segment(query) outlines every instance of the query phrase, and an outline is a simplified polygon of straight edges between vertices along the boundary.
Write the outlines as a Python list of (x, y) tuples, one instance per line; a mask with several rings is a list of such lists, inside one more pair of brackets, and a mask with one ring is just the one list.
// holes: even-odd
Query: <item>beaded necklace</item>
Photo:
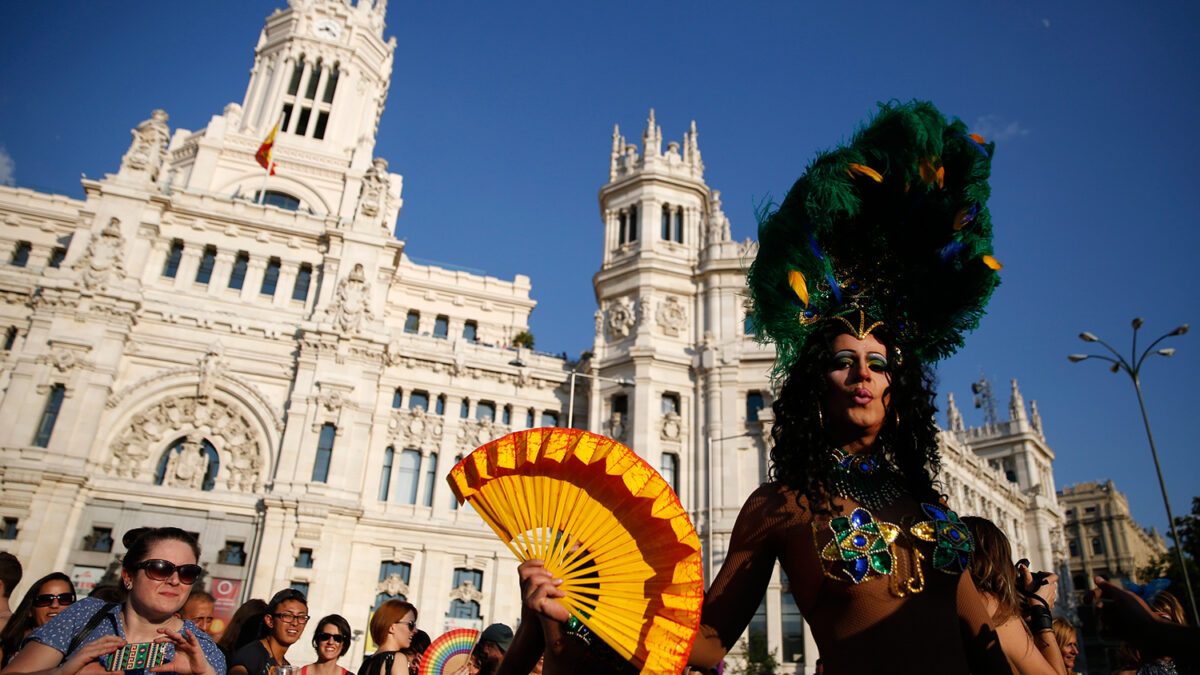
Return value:
[(835, 447), (831, 452), (833, 463), (831, 480), (833, 492), (841, 496), (850, 498), (869, 509), (881, 509), (892, 503), (904, 493), (900, 477), (894, 468), (875, 453), (856, 455)]

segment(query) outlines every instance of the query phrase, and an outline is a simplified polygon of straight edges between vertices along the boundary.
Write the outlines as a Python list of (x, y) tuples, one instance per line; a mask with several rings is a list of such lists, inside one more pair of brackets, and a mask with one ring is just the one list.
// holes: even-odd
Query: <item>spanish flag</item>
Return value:
[(269, 169), (269, 175), (275, 175), (274, 164), (271, 160), (274, 141), (279, 124), (277, 123), (260, 146), (256, 153), (255, 158), (257, 162), (265, 169)]

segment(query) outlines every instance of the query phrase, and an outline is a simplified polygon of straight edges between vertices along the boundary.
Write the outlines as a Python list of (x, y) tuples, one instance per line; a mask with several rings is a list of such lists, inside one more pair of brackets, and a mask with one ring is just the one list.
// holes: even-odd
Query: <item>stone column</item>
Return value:
[(212, 275), (210, 279), (208, 291), (208, 295), (216, 295), (223, 292), (228, 289), (235, 257), (235, 252), (223, 250), (218, 250), (216, 256)]
[(286, 261), (281, 261), (281, 266), (272, 305), (279, 307), (284, 307), (288, 306), (292, 299), (292, 293), (299, 267), (299, 263)]
[(259, 296), (266, 266), (268, 261), (258, 258), (252, 257), (248, 262), (245, 281), (239, 298), (244, 302), (252, 302)]

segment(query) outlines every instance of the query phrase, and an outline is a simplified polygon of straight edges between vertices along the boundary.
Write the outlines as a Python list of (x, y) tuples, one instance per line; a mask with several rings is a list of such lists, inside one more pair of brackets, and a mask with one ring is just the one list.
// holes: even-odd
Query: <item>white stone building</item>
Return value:
[[(443, 476), (464, 452), (515, 429), (572, 424), (614, 437), (635, 449), (674, 484), (704, 543), (706, 574), (720, 567), (739, 506), (766, 475), (772, 393), (766, 376), (774, 355), (744, 331), (744, 272), (757, 244), (733, 241), (718, 193), (706, 186), (695, 126), (665, 150), (652, 112), (639, 149), (613, 130), (609, 180), (599, 195), (605, 242), (594, 283), (598, 306), (592, 358), (576, 363), (513, 346), (535, 305), (528, 276), (505, 280), (411, 261), (395, 235), (403, 180), (372, 152), (390, 81), (394, 43), (383, 38), (385, 2), (295, 1), (266, 19), (243, 103), (230, 103), (200, 131), (170, 130), (162, 110), (138, 125), (117, 173), (84, 182), (85, 200), (0, 186), (0, 370), (0, 546), (25, 560), (29, 579), (60, 569), (89, 584), (113, 567), (123, 532), (138, 525), (175, 525), (198, 534), (211, 589), (238, 601), (294, 585), (307, 590), (313, 614), (340, 612), (363, 631), (369, 611), (382, 597), (403, 595), (420, 607), (423, 627), (435, 635), (445, 626), (517, 621), (516, 561), (470, 509), (456, 509)], [(965, 430), (951, 400), (945, 443), (946, 490), (960, 512), (988, 515), (1014, 534), (1014, 550), (1050, 570), (1065, 558), (1048, 449), (1035, 411), (1028, 417), (1015, 387), (1011, 421)], [(763, 631), (787, 668), (815, 665), (816, 651), (778, 573), (751, 628)], [(276, 122), (276, 174), (266, 177), (254, 155)], [(293, 650), (298, 663), (309, 656), (307, 635)], [(358, 639), (345, 665), (356, 665), (365, 643)]]

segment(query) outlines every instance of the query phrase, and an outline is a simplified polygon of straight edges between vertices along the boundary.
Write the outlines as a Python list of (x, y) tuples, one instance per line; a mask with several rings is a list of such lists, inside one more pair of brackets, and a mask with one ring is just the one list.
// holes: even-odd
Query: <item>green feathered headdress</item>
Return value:
[(930, 363), (953, 353), (963, 342), (963, 333), (975, 328), (998, 281), (1000, 265), (992, 256), (992, 231), (986, 203), (993, 144), (969, 132), (961, 121), (948, 122), (930, 102), (881, 104), (879, 113), (845, 145), (819, 155), (796, 182), (777, 211), (760, 220), (758, 254), (747, 275), (751, 297), (750, 315), (760, 340), (777, 344), (776, 376), (783, 376), (803, 351), (806, 341), (829, 321), (885, 325), (903, 356)]

